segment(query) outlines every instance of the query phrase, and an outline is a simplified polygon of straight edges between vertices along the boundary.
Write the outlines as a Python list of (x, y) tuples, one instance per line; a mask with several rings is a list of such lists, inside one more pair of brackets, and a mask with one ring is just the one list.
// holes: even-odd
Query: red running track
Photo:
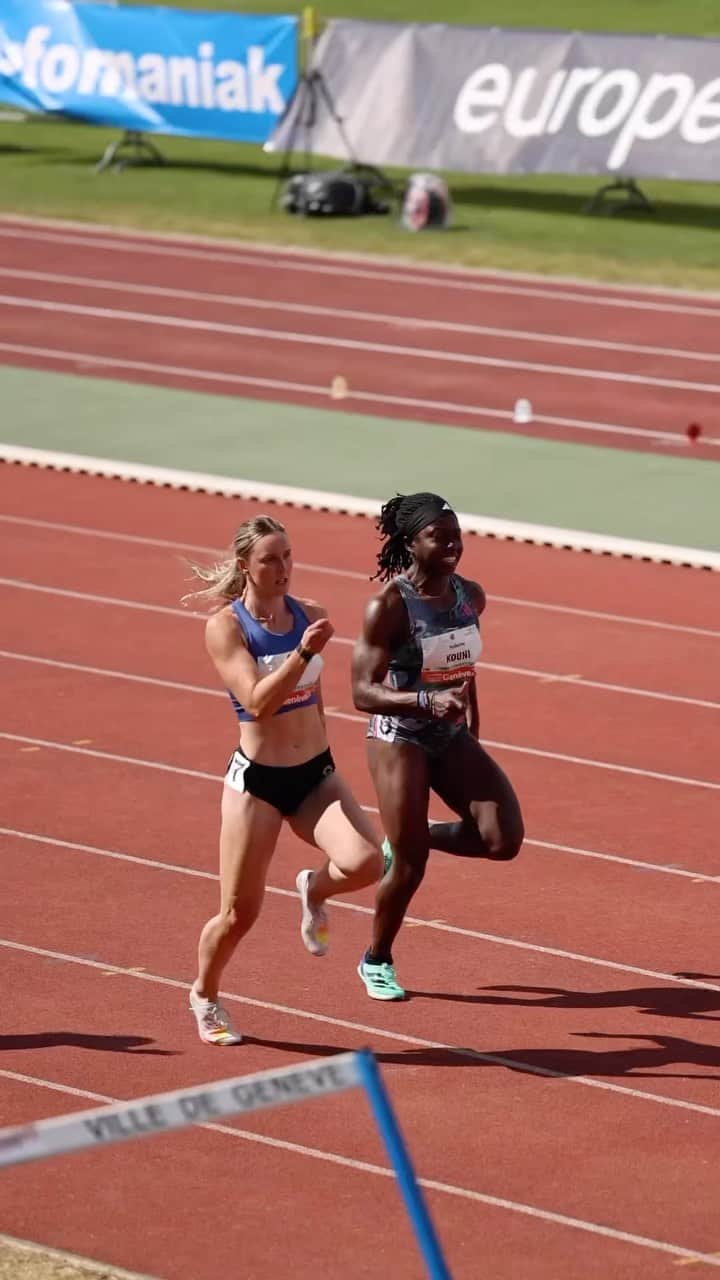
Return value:
[[(178, 610), (186, 580), (181, 555), (221, 547), (253, 504), (8, 465), (0, 468), (3, 637), (0, 661), (7, 691), (0, 746), (5, 787), (0, 938), (8, 993), (0, 1070), (4, 1124), (60, 1113), (106, 1098), (136, 1097), (370, 1044), (377, 1053), (408, 1139), (456, 1280), (658, 1280), (703, 1254), (705, 1268), (718, 1265), (717, 1190), (708, 1170), (717, 1150), (720, 980), (716, 947), (718, 771), (710, 733), (718, 718), (717, 578), (706, 573), (470, 538), (462, 566), (489, 589), (481, 688), (483, 734), (518, 786), (528, 820), (528, 843), (509, 868), (435, 857), (398, 946), (397, 962), (413, 996), (403, 1007), (369, 1003), (353, 972), (370, 926), (371, 893), (332, 908), (332, 955), (321, 965), (301, 948), (293, 882), (307, 855), (289, 833), (281, 838), (263, 917), (227, 973), (228, 1001), (249, 1039), (240, 1050), (217, 1054), (199, 1044), (185, 1007), (197, 931), (215, 903), (218, 776), (234, 737), (232, 716), (204, 657), (199, 620)], [(7, 1171), (2, 1230), (169, 1280), (212, 1280), (229, 1266), (244, 1277), (421, 1277), (421, 1265), (373, 1126), (359, 1096), (347, 1095), (204, 1129)], [(297, 557), (295, 589), (328, 601), (336, 627), (326, 688), (334, 753), (362, 802), (373, 807), (360, 719), (350, 706), (347, 665), (376, 549), (371, 521), (293, 509), (286, 513)]]
[[(720, 443), (717, 408), (720, 391), (720, 303), (698, 296), (463, 271), (453, 272), (220, 243), (156, 237), (55, 223), (32, 223), (10, 217), (0, 219), (0, 360), (18, 365), (341, 409), (614, 446), (717, 459)], [(520, 394), (532, 400), (535, 420), (525, 429), (512, 423), (512, 406)], [(329, 401), (330, 385), (340, 369), (351, 391), (343, 401)], [(702, 424), (703, 436), (691, 446), (684, 432), (691, 420)]]

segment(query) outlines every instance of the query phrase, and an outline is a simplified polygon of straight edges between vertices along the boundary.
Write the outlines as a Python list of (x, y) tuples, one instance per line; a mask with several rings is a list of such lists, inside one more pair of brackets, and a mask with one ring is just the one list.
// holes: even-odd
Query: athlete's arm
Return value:
[(475, 739), (479, 739), (479, 711), (476, 682), (477, 678), (473, 677), (469, 682), (468, 695), (467, 720), (469, 732)]
[[(297, 598), (297, 602), (301, 605), (307, 616), (310, 623), (322, 619), (327, 619), (327, 610), (316, 601)], [(323, 727), (327, 730), (325, 709), (321, 683), (319, 681), (316, 687), (316, 702), (317, 708)]]
[(481, 585), (473, 581), (465, 579), (465, 583), (468, 588), (475, 608), (479, 617), (484, 612), (486, 605), (486, 593)]
[(352, 689), (354, 706), (359, 710), (373, 714), (408, 715), (439, 719), (454, 719), (463, 714), (467, 703), (467, 686), (433, 693), (432, 708), (419, 706), (417, 692), (392, 689), (384, 683), (392, 654), (407, 638), (407, 613), (398, 589), (391, 583), (367, 604), (361, 632), (354, 649), (352, 664)]
[[(468, 728), (472, 736), (479, 740), (480, 725), (479, 720), (479, 709), (477, 691), (477, 675), (470, 681), (468, 705)], [(469, 582), (473, 602), (479, 618), (484, 611), (486, 606), (486, 593), (480, 584), (473, 582)]]

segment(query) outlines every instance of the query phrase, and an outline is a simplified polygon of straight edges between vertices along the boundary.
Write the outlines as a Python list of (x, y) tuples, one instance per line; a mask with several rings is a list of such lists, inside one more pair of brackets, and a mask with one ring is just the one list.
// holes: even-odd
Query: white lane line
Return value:
[[(215, 873), (155, 859), (150, 859), (139, 856), (7, 827), (0, 827), (0, 834), (27, 842), (132, 864), (169, 873), (218, 882), (219, 876)], [(720, 884), (720, 876), (711, 876), (684, 869), (654, 864), (623, 858), (618, 855), (605, 855), (594, 852), (526, 838), (524, 844), (545, 849), (616, 862), (636, 868), (684, 877), (695, 883), (705, 883)], [(352, 902), (335, 899), (332, 907), (368, 916), (374, 915), (374, 909)], [(437, 922), (407, 915), (406, 922), (416, 927), (437, 929)], [(296, 900), (296, 892), (273, 886), (267, 886), (268, 893)], [(365, 811), (377, 814), (378, 810), (372, 806), (362, 805)], [(461, 936), (474, 936), (473, 931), (465, 931)], [(447, 931), (454, 932), (456, 926), (447, 926)]]
[(76, 275), (11, 268), (0, 266), (0, 277), (117, 293), (204, 303), (240, 309), (273, 312), (372, 324), (374, 328), (392, 326), (470, 336), (493, 337), (510, 340), (636, 355), (714, 363), (720, 363), (720, 353), (577, 337), (551, 332), (463, 323), (415, 316), (300, 303), (279, 299), (267, 299), (252, 295), (228, 294), (170, 287), (148, 282), (130, 282)]
[[(710, 1106), (613, 1083), (591, 1076), (574, 1075), (507, 1056), (488, 1053), (468, 1047), (458, 1047), (393, 1030), (388, 1030), (299, 1008), (239, 995), (223, 990), (220, 994), (223, 1000), (242, 1005), (330, 1026), (417, 1048), (442, 1050), (460, 1058), (512, 1069), (544, 1079), (562, 1080), (568, 1083), (592, 1088), (714, 1118), (720, 1118), (720, 1107)], [(105, 962), (23, 943), (15, 940), (0, 938), (0, 948), (95, 970), (184, 991), (189, 990), (190, 984), (185, 981)]]
[[(483, 738), (483, 744), (487, 747), (578, 766), (613, 772), (708, 790), (720, 790), (720, 782), (680, 775), (675, 775), (614, 762), (604, 761), (486, 738)], [(44, 745), (61, 750), (75, 749), (57, 743), (0, 732), (0, 738)], [(327, 715), (332, 718), (338, 718), (360, 724), (366, 724), (367, 716), (327, 709)], [(149, 767), (163, 767), (131, 758), (107, 754), (107, 758), (137, 764), (147, 763)]]
[[(0, 341), (0, 352), (106, 370), (118, 369), (204, 382), (285, 392), (318, 398), (326, 404), (330, 390), (328, 384), (317, 384), (225, 372), (221, 373), (188, 365), (178, 366), (157, 362), (125, 359), (80, 351)], [(513, 422), (512, 410), (471, 403), (404, 396), (361, 389), (352, 385), (346, 398), (348, 407), (354, 402), (383, 407), (391, 406), (436, 413), (452, 413), (473, 418), (484, 418), (496, 423)], [(635, 437), (683, 449), (689, 445), (686, 437), (678, 432), (536, 413), (533, 420), (539, 424), (586, 432)], [(702, 442), (705, 446), (720, 447), (720, 438), (704, 435)]]
[(650, 778), (656, 780), (715, 790), (720, 790), (720, 782), (690, 778), (679, 775), (673, 775), (620, 764), (588, 759), (568, 754), (552, 752), (537, 748), (512, 744), (490, 739), (483, 739), (484, 744), (493, 748), (548, 759), (552, 759), (571, 764)]
[[(715, 701), (628, 686), (590, 680), (584, 677), (484, 662), (479, 662), (480, 669), (563, 684), (592, 688), (602, 691), (643, 697), (716, 710), (720, 705)], [(187, 609), (156, 605), (122, 598), (104, 596), (15, 579), (0, 578), (0, 586), (80, 600), (84, 602), (136, 610), (204, 621), (208, 615)], [(3, 656), (58, 665), (99, 674), (135, 679), (141, 678), (129, 673), (89, 667), (7, 651), (1, 651)], [(335, 635), (332, 643), (351, 647), (355, 642), (352, 638)], [(184, 686), (145, 677), (146, 682), (180, 688)]]
[(73, 590), (47, 586), (22, 580), (0, 577), (0, 586), (41, 594), (45, 594), (97, 604), (126, 608), (156, 614), (167, 615), (177, 618), (184, 618), (197, 621), (201, 619), (207, 620), (207, 615), (175, 607), (158, 605)]
[(546, 299), (554, 303), (612, 307), (664, 313), (668, 318), (677, 315), (696, 315), (705, 319), (720, 315), (717, 296), (707, 294), (710, 305), (701, 305), (702, 292), (654, 288), (558, 278), (555, 282), (550, 278), (529, 273), (503, 272), (498, 270), (402, 265), (390, 258), (384, 264), (359, 255), (329, 255), (285, 246), (280, 255), (276, 246), (243, 244), (237, 248), (217, 240), (163, 235), (130, 238), (132, 231), (99, 226), (94, 234), (88, 232), (70, 235), (51, 230), (37, 229), (40, 219), (31, 228), (0, 225), (0, 237), (60, 244), (70, 247), (78, 245), (114, 252), (159, 257), (169, 257), (260, 268), (264, 272), (275, 270), (362, 279), (452, 290)]
[[(229, 555), (228, 549), (108, 530), (103, 530), (12, 514), (0, 513), (0, 522), (119, 542), (201, 554), (214, 557)], [(578, 607), (494, 594), (489, 594), (487, 598), (492, 602), (614, 623), (635, 625), (685, 634), (714, 638), (720, 638), (720, 630), (695, 627), (658, 620), (586, 609)], [(297, 570), (339, 577), (369, 585), (369, 574), (336, 567), (305, 562), (295, 560), (293, 565)], [(17, 580), (3, 579), (7, 584)]]
[[(522, 668), (508, 665), (481, 661), (477, 664), (480, 669), (515, 676), (522, 676), (560, 684), (595, 689), (601, 691), (660, 700), (716, 710), (720, 708), (720, 702), (673, 694), (662, 691), (652, 690), (592, 680), (581, 676), (556, 674), (538, 670)], [(354, 643), (338, 637), (339, 643)]]
[(269, 329), (263, 327), (202, 320), (196, 318), (56, 302), (50, 300), (21, 298), (0, 293), (0, 305), (10, 310), (38, 311), (60, 316), (74, 316), (147, 326), (152, 328), (188, 330), (194, 333), (222, 334), (234, 337), (260, 338), (264, 342), (338, 349), (391, 357), (507, 370), (530, 372), (553, 377), (562, 377), (695, 392), (709, 395), (720, 394), (720, 383), (695, 382), (613, 371), (599, 368), (585, 368), (462, 353), (423, 347), (308, 334), (297, 331)]
[[(584, 688), (630, 696), (636, 696), (706, 709), (719, 710), (720, 706), (718, 702), (662, 692), (590, 680), (583, 677), (535, 670), (481, 661), (475, 665), (480, 670), (518, 677), (526, 677), (556, 686), (564, 686)], [(11, 650), (0, 649), (0, 658), (25, 662), (98, 676), (119, 679), (166, 688), (213, 696), (220, 692), (216, 689), (148, 676), (122, 670), (103, 668)], [(332, 639), (333, 644), (349, 647), (356, 643), (350, 638), (334, 635)]]
[(205, 696), (226, 698), (227, 694), (222, 690), (176, 681), (130, 673), (114, 669), (100, 668), (77, 663), (54, 659), (49, 659), (2, 649), (0, 649), (0, 657), (12, 661), (19, 661), (106, 678), (120, 679), (135, 683)]
[[(409, 916), (405, 918), (416, 925), (431, 928), (438, 932), (546, 955), (621, 972), (625, 972), (680, 986), (720, 992), (720, 985), (605, 959), (508, 937), (448, 924), (436, 920), (427, 921)], [(93, 847), (76, 845), (71, 842), (59, 842), (59, 847), (67, 847), (101, 856), (117, 856)], [(171, 772), (211, 781), (219, 785), (221, 778), (193, 771), (172, 768)], [(353, 903), (341, 903), (342, 908), (372, 916), (372, 910)], [(78, 748), (65, 748), (83, 754), (105, 758), (103, 754)], [(296, 899), (296, 895), (291, 891), (275, 889), (276, 893)], [(142, 860), (159, 869), (166, 869), (169, 864)], [(118, 856), (120, 861), (137, 860), (131, 855)], [(201, 878), (215, 878), (203, 875), (198, 871), (187, 872)], [(13, 834), (12, 829), (1, 828), (7, 834)], [(38, 842), (47, 842), (47, 838), (40, 837)], [(185, 873), (185, 868), (179, 868), (177, 873)], [(377, 812), (368, 806), (362, 806), (370, 811)], [(30, 841), (34, 840), (34, 836), (27, 836)], [(0, 737), (10, 736), (1, 733)], [(16, 833), (23, 839), (22, 833)]]
[(510, 597), (496, 594), (488, 597), (492, 602), (525, 608), (625, 625), (633, 625), (671, 632), (715, 639), (720, 638), (720, 630), (696, 627), (659, 620), (616, 614), (570, 606)]
[[(716, 1266), (720, 1265), (720, 1259), (717, 1255), (703, 1254), (686, 1247), (629, 1232), (613, 1227), (548, 1210), (535, 1206), (433, 1179), (418, 1177), (417, 1182), (426, 1190), (460, 1198), (583, 1232), (694, 1262), (705, 1262)], [(224, 1124), (206, 1122), (196, 1125), (202, 1129), (320, 1161), (385, 1178), (395, 1179), (394, 1170), (347, 1156)], [(120, 1102), (119, 1098), (65, 1085), (58, 1082), (0, 1068), (0, 1076), (17, 1082), (87, 1100), (110, 1104)], [(121, 1280), (144, 1280), (141, 1276), (113, 1269)], [(73, 1255), (49, 1251), (57, 1258), (73, 1260)]]
[(553, 843), (525, 836), (524, 843), (543, 849), (547, 849), (556, 852), (563, 852), (571, 855), (622, 864), (641, 870), (661, 872), (665, 874), (688, 878), (697, 883), (706, 882), (720, 884), (720, 875), (714, 876), (690, 871), (673, 864), (660, 864), (613, 854), (606, 853)]
[[(658, 864), (636, 859), (539, 840), (526, 836), (523, 844), (551, 851), (616, 863), (644, 871), (652, 871), (689, 879), (694, 883), (720, 884), (720, 875), (712, 876), (672, 865)], [(150, 867), (217, 881), (218, 877), (215, 873), (206, 872), (178, 865), (108, 850), (7, 827), (0, 827), (0, 833), (29, 841), (88, 853), (113, 859), (135, 862)], [(356, 911), (371, 915), (373, 910), (334, 898), (334, 905), (341, 909)], [(436, 922), (407, 916), (407, 920), (415, 925), (431, 928), (436, 927)], [(268, 892), (294, 897), (294, 892), (269, 887)], [(364, 810), (377, 815), (379, 811), (375, 806), (361, 805)]]

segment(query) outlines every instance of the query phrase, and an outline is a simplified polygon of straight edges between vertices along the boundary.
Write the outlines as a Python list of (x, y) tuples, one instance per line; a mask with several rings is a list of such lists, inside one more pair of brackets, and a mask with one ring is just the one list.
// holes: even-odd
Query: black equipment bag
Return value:
[(375, 193), (379, 181), (373, 171), (357, 170), (338, 170), (334, 171), (318, 171), (295, 175), (288, 180), (283, 192), (281, 203), (287, 212), (308, 216), (346, 216), (387, 213), (390, 206)]

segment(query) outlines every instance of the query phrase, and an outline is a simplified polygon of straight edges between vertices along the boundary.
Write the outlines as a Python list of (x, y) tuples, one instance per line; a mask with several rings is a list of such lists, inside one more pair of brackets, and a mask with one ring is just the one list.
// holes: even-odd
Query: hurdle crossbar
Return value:
[(228, 1115), (242, 1114), (303, 1101), (359, 1087), (363, 1089), (394, 1170), (403, 1200), (430, 1280), (452, 1280), (436, 1232), (415, 1175), (411, 1158), (372, 1051), (363, 1050), (333, 1055), (323, 1059), (150, 1096), (0, 1129), (0, 1168), (174, 1131), (196, 1124), (208, 1124)]

